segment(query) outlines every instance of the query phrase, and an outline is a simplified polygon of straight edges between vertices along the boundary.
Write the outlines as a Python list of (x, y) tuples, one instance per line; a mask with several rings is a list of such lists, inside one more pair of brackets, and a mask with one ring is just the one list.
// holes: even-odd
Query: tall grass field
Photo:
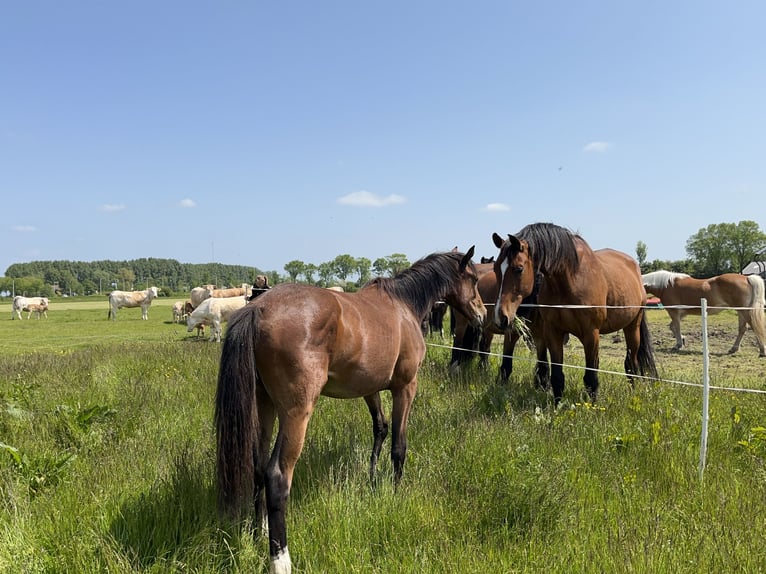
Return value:
[[(750, 332), (736, 356), (725, 354), (734, 339), (737, 315), (728, 311), (710, 318), (710, 368), (712, 389), (705, 471), (700, 473), (701, 388), (703, 368), (699, 317), (683, 320), (689, 348), (674, 352), (665, 311), (648, 311), (661, 380), (629, 383), (622, 373), (625, 348), (621, 334), (601, 336), (601, 392), (597, 404), (586, 403), (582, 382), (582, 348), (574, 338), (566, 348), (566, 399), (555, 409), (550, 394), (533, 386), (531, 353), (520, 345), (509, 385), (496, 383), (497, 356), (483, 370), (475, 361), (455, 377), (448, 374), (449, 340), (430, 335), (408, 430), (408, 456), (401, 485), (394, 491), (387, 441), (375, 481), (369, 482), (368, 463), (372, 441), (371, 420), (362, 400), (321, 399), (313, 417), (288, 504), (289, 545), (296, 573), (649, 573), (766, 572), (766, 395), (735, 389), (764, 390), (766, 359), (760, 359)], [(204, 341), (171, 320), (171, 300), (154, 301), (147, 321), (140, 321), (140, 309), (120, 309), (116, 321), (107, 320), (107, 302), (51, 302), (48, 319), (11, 320), (10, 305), (0, 305), (0, 572), (14, 574), (57, 573), (267, 573), (269, 547), (265, 535), (218, 521), (215, 505), (213, 403), (221, 344)]]

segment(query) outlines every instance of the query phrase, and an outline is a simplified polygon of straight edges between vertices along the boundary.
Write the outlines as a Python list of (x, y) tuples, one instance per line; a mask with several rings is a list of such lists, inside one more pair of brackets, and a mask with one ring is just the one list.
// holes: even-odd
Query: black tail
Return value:
[(646, 318), (646, 314), (644, 311), (640, 325), (640, 343), (638, 351), (638, 358), (640, 373), (642, 375), (654, 378), (658, 378), (657, 370), (654, 357), (654, 351), (649, 328)]
[(257, 373), (254, 353), (258, 335), (258, 310), (248, 304), (230, 318), (222, 349), (215, 402), (215, 424), (217, 436), (217, 457), (216, 464), (219, 512), (231, 518), (238, 518), (245, 507), (252, 506), (254, 491), (254, 474), (258, 427), (258, 413), (254, 403)]

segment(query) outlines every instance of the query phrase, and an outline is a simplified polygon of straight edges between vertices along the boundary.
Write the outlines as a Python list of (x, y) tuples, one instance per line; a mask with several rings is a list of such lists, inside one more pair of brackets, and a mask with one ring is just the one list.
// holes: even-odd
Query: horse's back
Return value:
[(376, 288), (367, 288), (355, 293), (344, 293), (301, 284), (280, 284), (247, 304), (244, 313), (258, 313), (259, 335), (256, 356), (259, 371), (264, 378), (286, 382), (294, 379), (295, 375), (317, 377), (323, 394), (339, 398), (364, 396), (387, 387), (397, 369), (411, 370), (414, 376), (425, 352), (425, 347), (419, 322), (414, 315)]

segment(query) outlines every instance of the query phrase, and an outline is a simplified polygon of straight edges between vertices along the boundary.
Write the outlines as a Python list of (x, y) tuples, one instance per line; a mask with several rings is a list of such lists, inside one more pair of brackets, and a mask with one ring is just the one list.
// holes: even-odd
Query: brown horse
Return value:
[(596, 400), (598, 388), (599, 346), (600, 334), (613, 332), (622, 329), (626, 340), (627, 352), (624, 364), (627, 373), (657, 377), (652, 346), (644, 311), (646, 297), (638, 265), (629, 255), (610, 249), (592, 250), (583, 238), (562, 227), (548, 223), (536, 223), (525, 227), (515, 235), (509, 235), (505, 240), (495, 233), (492, 240), (500, 250), (494, 269), (500, 288), (493, 318), (497, 326), (503, 330), (515, 316), (522, 299), (533, 292), (536, 272), (543, 275), (538, 297), (543, 339), (550, 355), (551, 367), (551, 384), (556, 404), (560, 401), (564, 392), (563, 345), (567, 333), (574, 335), (583, 343), (586, 367), (583, 381), (592, 401)]
[[(507, 382), (513, 370), (513, 355), (516, 345), (522, 334), (515, 324), (509, 329), (499, 330), (489, 313), (481, 327), (475, 327), (469, 324), (465, 317), (458, 315), (456, 318), (450, 366), (450, 372), (454, 374), (459, 371), (460, 367), (469, 362), (479, 353), (479, 362), (482, 367), (487, 365), (492, 343), (495, 335), (503, 335), (503, 354), (498, 376), (499, 382)], [(492, 261), (476, 265), (477, 275), (479, 276), (478, 289), (485, 306), (494, 307), (498, 296), (498, 285), (494, 270), (494, 257), (488, 258), (482, 257), (482, 261)], [(529, 306), (537, 302), (537, 287), (524, 299), (516, 315), (524, 320), (534, 341), (538, 328), (537, 313), (535, 307)], [(545, 364), (538, 362), (537, 379), (547, 379), (547, 355), (542, 341), (538, 339), (536, 346), (539, 355), (545, 360)], [(545, 368), (544, 374), (538, 371)]]
[[(738, 334), (734, 343), (729, 352), (734, 353), (739, 350), (740, 344), (749, 324), (757, 339), (760, 357), (766, 356), (764, 345), (766, 341), (766, 327), (764, 319), (764, 280), (759, 276), (728, 273), (706, 279), (696, 279), (686, 274), (661, 270), (642, 275), (643, 283), (647, 291), (660, 299), (671, 318), (670, 328), (676, 339), (676, 350), (683, 348), (686, 340), (681, 333), (680, 320), (687, 314), (699, 315), (701, 311), (699, 306), (702, 298), (707, 299), (708, 313), (713, 314), (722, 311), (724, 307), (737, 307), (739, 326)], [(674, 308), (674, 306), (690, 306), (687, 308)]]
[[(372, 416), (373, 446), (369, 469), (372, 477), (389, 426), (381, 404), (380, 391), (389, 390), (392, 395), (392, 440), (391, 455), (395, 484), (401, 479), (407, 448), (406, 433), (408, 417), (417, 386), (417, 371), (427, 351), (420, 327), (421, 321), (436, 300), (444, 300), (478, 326), (487, 314), (476, 288), (478, 279), (471, 259), (474, 247), (465, 254), (457, 252), (430, 254), (393, 278), (377, 278), (355, 293), (343, 293), (306, 285), (280, 284), (261, 295), (231, 317), (222, 350), (215, 406), (215, 422), (217, 433), (217, 477), (220, 509), (230, 517), (239, 517), (243, 508), (255, 502), (255, 525), (260, 525), (265, 507), (268, 517), (271, 571), (283, 574), (292, 571), (287, 542), (285, 513), (295, 465), (301, 453), (308, 423), (320, 395), (346, 399), (363, 397)], [(275, 422), (279, 423), (273, 451), (270, 447)]]

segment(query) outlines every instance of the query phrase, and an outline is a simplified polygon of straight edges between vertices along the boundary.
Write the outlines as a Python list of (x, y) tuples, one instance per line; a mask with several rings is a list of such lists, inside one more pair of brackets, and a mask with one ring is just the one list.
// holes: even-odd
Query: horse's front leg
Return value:
[(500, 368), (498, 375), (498, 379), (500, 383), (507, 383), (513, 370), (513, 354), (520, 335), (517, 330), (513, 329), (514, 330), (507, 329), (503, 335), (503, 355)]
[(394, 471), (394, 482), (396, 486), (400, 482), (403, 472), (403, 468), (406, 457), (407, 446), (406, 433), (409, 414), (416, 391), (417, 387), (417, 381), (414, 377), (411, 382), (402, 386), (392, 390), (392, 439), (391, 458)]
[(373, 480), (382, 446), (383, 443), (388, 433), (388, 423), (382, 408), (380, 393), (377, 392), (364, 398), (372, 418), (373, 432), (373, 445), (369, 469), (370, 479)]
[[(547, 350), (550, 355), (550, 380), (555, 404), (558, 405), (563, 397), (565, 385), (565, 377), (563, 371), (563, 334), (559, 333), (554, 333), (546, 335), (546, 344)], [(540, 367), (541, 361), (538, 355), (538, 370)]]
[(597, 398), (599, 383), (598, 375), (599, 361), (599, 347), (600, 335), (598, 330), (594, 330), (587, 334), (582, 340), (585, 356), (586, 369), (583, 378), (584, 385), (589, 395), (591, 402), (595, 403)]

